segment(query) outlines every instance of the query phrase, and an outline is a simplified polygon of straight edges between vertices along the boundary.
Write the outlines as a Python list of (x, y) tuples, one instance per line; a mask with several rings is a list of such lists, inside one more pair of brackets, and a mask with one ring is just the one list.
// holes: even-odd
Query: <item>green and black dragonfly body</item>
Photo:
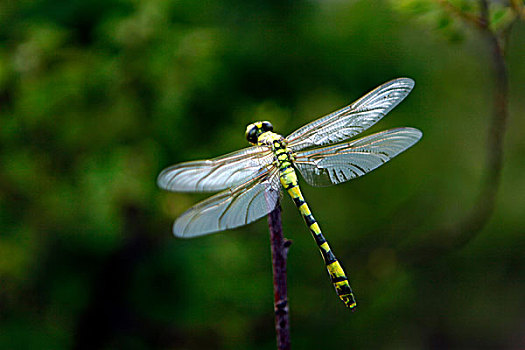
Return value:
[(268, 214), (279, 204), (282, 187), (288, 192), (301, 213), (319, 248), (336, 292), (348, 308), (355, 309), (356, 302), (347, 277), (324, 237), (299, 188), (296, 170), (300, 172), (308, 183), (314, 186), (325, 186), (341, 183), (368, 173), (418, 142), (422, 135), (421, 131), (407, 127), (391, 129), (348, 142), (344, 141), (360, 133), (376, 123), (406, 97), (414, 86), (413, 79), (399, 78), (381, 85), (352, 104), (302, 127), (285, 138), (273, 132), (273, 126), (267, 121), (251, 123), (246, 130), (246, 138), (253, 146), (210, 160), (186, 162), (166, 168), (160, 174), (156, 183), (165, 190), (180, 192), (194, 192), (223, 191), (195, 205), (180, 216), (174, 223), (173, 232), (177, 237), (190, 238), (246, 225)]

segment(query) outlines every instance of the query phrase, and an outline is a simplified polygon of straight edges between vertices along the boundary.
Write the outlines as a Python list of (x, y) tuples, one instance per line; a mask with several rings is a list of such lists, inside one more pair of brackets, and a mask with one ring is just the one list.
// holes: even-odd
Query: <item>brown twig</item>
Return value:
[(524, 5), (522, 0), (511, 0), (510, 3), (513, 9), (517, 15), (521, 18), (525, 18), (525, 5)]
[(270, 233), (273, 273), (274, 295), (274, 304), (277, 346), (278, 350), (290, 350), (289, 310), (287, 295), (286, 272), (286, 263), (288, 247), (290, 246), (290, 241), (284, 239), (282, 231), (281, 214), (281, 208), (279, 204), (268, 216), (268, 220)]
[(438, 3), (448, 12), (462, 19), (463, 20), (480, 28), (483, 28), (487, 24), (483, 22), (482, 18), (465, 12), (453, 4), (446, 0), (437, 0)]
[[(503, 30), (498, 34), (490, 29), (489, 20), (489, 8), (487, 0), (480, 0), (480, 14), (478, 19), (474, 22), (485, 38), (492, 57), (491, 63), (494, 77), (493, 98), (493, 111), (489, 124), (489, 132), (487, 139), (485, 174), (478, 199), (471, 210), (464, 218), (454, 225), (434, 232), (410, 245), (403, 256), (412, 262), (431, 259), (451, 249), (462, 247), (466, 244), (480, 232), (489, 220), (494, 210), (503, 164), (503, 153), (504, 139), (508, 115), (508, 77), (503, 44), (510, 30)], [(449, 2), (439, 0), (440, 4)], [(470, 16), (468, 21), (472, 23)]]

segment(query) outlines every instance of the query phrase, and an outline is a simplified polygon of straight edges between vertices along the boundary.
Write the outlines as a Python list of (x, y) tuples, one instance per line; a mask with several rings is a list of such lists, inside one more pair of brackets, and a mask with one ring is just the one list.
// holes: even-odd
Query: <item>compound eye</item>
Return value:
[(255, 127), (251, 127), (247, 134), (247, 138), (248, 142), (253, 143), (251, 144), (256, 144), (257, 142), (257, 128)]
[(262, 123), (262, 130), (266, 132), (267, 131), (273, 131), (273, 126), (270, 122), (266, 121), (265, 121), (263, 122)]

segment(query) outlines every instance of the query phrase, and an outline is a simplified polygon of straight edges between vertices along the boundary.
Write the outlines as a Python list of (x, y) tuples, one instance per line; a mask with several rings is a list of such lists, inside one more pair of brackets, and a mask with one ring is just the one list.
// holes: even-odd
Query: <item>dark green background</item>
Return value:
[(235, 230), (192, 240), (176, 240), (171, 233), (171, 222), (204, 195), (162, 193), (155, 185), (156, 174), (164, 167), (182, 161), (217, 156), (246, 146), (244, 127), (253, 120), (272, 120), (276, 131), (286, 135), (306, 123), (347, 104), (389, 79), (407, 76), (417, 81), (414, 91), (371, 132), (404, 125), (420, 128), (424, 134), (420, 143), (385, 166), (360, 179), (334, 187), (313, 188), (301, 181), (304, 193), (333, 248), (350, 275), (360, 309), (351, 314), (335, 296), (316, 246), (288, 197), (283, 200), (284, 232), (294, 242), (288, 255), (292, 345), (297, 349), (521, 348), (525, 346), (525, 238), (525, 24), (516, 24), (509, 39), (510, 117), (505, 146), (505, 166), (494, 214), (486, 227), (465, 246), (417, 264), (403, 264), (397, 245), (456, 224), (473, 207), (482, 183), (493, 86), (490, 52), (478, 32), (459, 26), (452, 36), (438, 29), (448, 24), (446, 17), (434, 24), (419, 19), (425, 15), (400, 11), (388, 1), (249, 1), (9, 0), (0, 3), (0, 349), (217, 349), (271, 349), (275, 348), (270, 251), (266, 219)]

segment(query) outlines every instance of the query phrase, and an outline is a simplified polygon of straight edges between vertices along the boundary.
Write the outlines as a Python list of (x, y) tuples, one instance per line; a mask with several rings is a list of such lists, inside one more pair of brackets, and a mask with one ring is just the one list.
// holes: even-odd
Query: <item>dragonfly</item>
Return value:
[(348, 140), (372, 126), (402, 101), (414, 87), (414, 81), (409, 78), (397, 78), (381, 85), (351, 104), (305, 125), (285, 137), (273, 132), (273, 125), (267, 121), (258, 121), (247, 126), (245, 135), (251, 146), (213, 159), (185, 162), (168, 167), (159, 174), (157, 184), (161, 189), (177, 192), (220, 192), (195, 205), (178, 217), (173, 225), (173, 235), (183, 238), (191, 238), (246, 225), (270, 213), (279, 205), (282, 195), (282, 187), (288, 193), (300, 212), (320, 251), (333, 286), (337, 294), (347, 307), (354, 310), (357, 304), (347, 276), (324, 236), (299, 187), (297, 170), (310, 185), (319, 187), (339, 184), (364, 175), (384, 164), (419, 141), (423, 134), (420, 130), (409, 127), (401, 127), (380, 132), (354, 140)]

